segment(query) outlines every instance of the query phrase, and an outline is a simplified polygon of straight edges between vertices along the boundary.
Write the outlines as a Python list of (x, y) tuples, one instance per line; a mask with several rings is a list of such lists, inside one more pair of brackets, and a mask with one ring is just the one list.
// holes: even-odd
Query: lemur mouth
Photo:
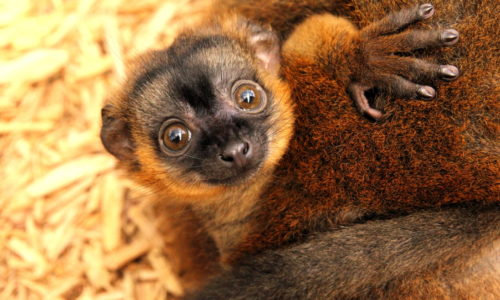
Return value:
[(261, 163), (255, 164), (257, 165), (247, 167), (238, 171), (238, 173), (225, 177), (210, 178), (206, 178), (204, 181), (208, 184), (213, 185), (217, 185), (230, 186), (239, 185), (247, 181), (252, 180), (252, 178), (256, 177), (258, 172), (261, 168)]

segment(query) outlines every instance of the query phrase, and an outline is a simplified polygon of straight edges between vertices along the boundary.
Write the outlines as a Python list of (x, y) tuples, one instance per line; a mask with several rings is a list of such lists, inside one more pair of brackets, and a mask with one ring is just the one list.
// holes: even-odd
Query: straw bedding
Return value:
[(98, 136), (100, 125), (100, 109), (113, 87), (125, 76), (125, 61), (148, 49), (168, 45), (182, 27), (197, 21), (207, 2), (206, 0), (140, 0), (136, 1), (114, 0), (1, 0), (0, 5), (0, 291), (0, 299), (164, 299), (166, 290), (179, 291), (178, 283), (169, 271), (168, 261), (160, 255), (154, 244), (156, 232), (148, 213), (147, 192), (136, 187), (116, 169), (116, 161), (104, 151)]

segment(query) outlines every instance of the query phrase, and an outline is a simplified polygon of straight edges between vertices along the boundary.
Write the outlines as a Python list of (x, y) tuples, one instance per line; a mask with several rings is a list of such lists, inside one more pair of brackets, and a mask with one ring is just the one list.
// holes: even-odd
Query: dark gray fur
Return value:
[[(215, 279), (196, 295), (189, 296), (189, 300), (212, 299), (372, 299), (472, 299), (462, 295), (464, 286), (470, 293), (477, 287), (488, 291), (488, 286), (476, 286), (490, 283), (475, 279), (484, 275), (490, 278), (500, 278), (500, 210), (498, 206), (478, 208), (454, 208), (438, 211), (419, 212), (411, 215), (387, 220), (373, 221), (317, 235), (305, 243), (251, 257), (231, 271)], [(493, 286), (491, 294), (471, 294), (481, 299), (495, 299)], [(417, 291), (409, 294), (400, 293), (405, 284)], [(431, 288), (433, 280), (445, 295), (439, 295)]]

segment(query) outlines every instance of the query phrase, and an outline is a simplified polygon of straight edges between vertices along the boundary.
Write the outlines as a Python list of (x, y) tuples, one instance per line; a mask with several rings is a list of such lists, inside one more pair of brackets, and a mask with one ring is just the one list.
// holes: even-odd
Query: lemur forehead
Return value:
[(137, 78), (133, 87), (132, 95), (136, 98), (152, 97), (157, 99), (147, 99), (143, 101), (163, 102), (168, 107), (174, 105), (176, 109), (180, 106), (187, 106), (194, 111), (204, 113), (219, 109), (218, 98), (227, 94), (234, 82), (240, 79), (254, 79), (256, 73), (248, 57), (226, 36), (213, 36), (182, 38), (174, 43), (169, 49), (156, 53), (156, 61)]
[[(168, 48), (162, 51), (158, 51), (149, 57), (150, 61), (146, 63), (145, 71), (136, 78), (133, 88), (132, 94), (138, 95), (145, 87), (159, 76), (168, 71), (170, 67), (181, 70), (187, 65), (201, 64), (212, 61), (217, 58), (209, 56), (214, 51), (206, 51), (213, 48), (225, 49), (227, 54), (234, 51), (234, 43), (230, 38), (219, 35), (212, 35), (210, 36), (181, 36)], [(223, 56), (218, 58), (220, 60)]]

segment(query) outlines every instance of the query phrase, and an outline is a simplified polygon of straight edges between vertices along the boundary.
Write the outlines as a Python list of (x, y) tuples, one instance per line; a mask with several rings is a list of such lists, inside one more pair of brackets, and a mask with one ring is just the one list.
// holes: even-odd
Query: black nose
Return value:
[(223, 164), (229, 167), (235, 166), (239, 168), (245, 167), (249, 162), (252, 155), (252, 150), (248, 142), (240, 141), (232, 141), (227, 144), (224, 148), (222, 152), (219, 156), (219, 158)]

